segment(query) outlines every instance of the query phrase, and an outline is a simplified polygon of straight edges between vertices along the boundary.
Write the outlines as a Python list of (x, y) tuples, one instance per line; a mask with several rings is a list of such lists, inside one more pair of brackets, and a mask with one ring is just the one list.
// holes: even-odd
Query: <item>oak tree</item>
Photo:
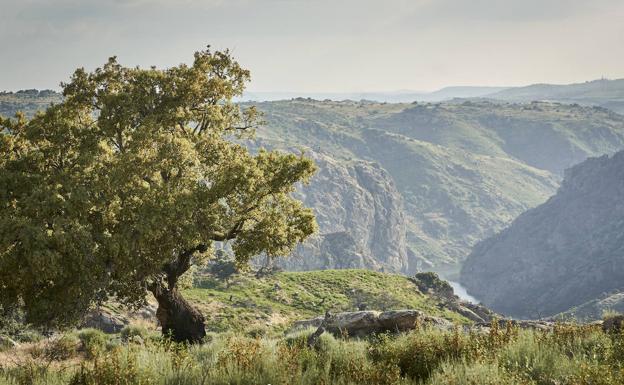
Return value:
[(203, 316), (181, 296), (178, 282), (192, 265), (204, 263), (212, 255), (215, 242), (229, 242), (237, 261), (242, 264), (258, 254), (284, 255), (317, 229), (312, 211), (290, 196), (298, 182), (306, 182), (316, 169), (312, 161), (304, 156), (264, 150), (252, 154), (241, 142), (241, 137), (251, 137), (261, 118), (254, 107), (243, 109), (232, 100), (242, 93), (250, 75), (227, 52), (207, 50), (195, 53), (193, 64), (163, 69), (124, 68), (113, 58), (95, 71), (76, 70), (68, 83), (62, 85), (64, 100), (29, 120), (20, 114), (10, 118), (0, 118), (0, 306), (5, 309), (23, 308), (30, 323), (52, 326), (70, 325), (80, 319), (91, 306), (112, 297), (129, 305), (140, 305), (151, 292), (158, 301), (157, 316), (163, 331), (179, 341), (199, 341), (205, 334)]

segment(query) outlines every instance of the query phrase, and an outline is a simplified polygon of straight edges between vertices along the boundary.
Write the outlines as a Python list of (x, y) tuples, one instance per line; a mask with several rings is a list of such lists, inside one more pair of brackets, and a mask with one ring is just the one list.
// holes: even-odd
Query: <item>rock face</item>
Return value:
[(486, 305), (495, 311), (519, 317), (528, 318), (550, 316), (597, 299), (608, 297), (624, 289), (624, 151), (609, 157), (592, 158), (568, 170), (557, 194), (542, 205), (530, 210), (515, 220), (510, 227), (477, 245), (464, 264), (461, 274), (461, 281), (470, 293), (476, 296)]
[(407, 271), (408, 265), (405, 236), (406, 230), (402, 199), (388, 173), (377, 164), (364, 161), (338, 161), (329, 156), (309, 150), (306, 155), (313, 158), (319, 168), (310, 185), (301, 187), (294, 195), (308, 206), (314, 209), (319, 227), (319, 235), (311, 239), (302, 246), (289, 258), (280, 260), (280, 265), (290, 270), (309, 270), (333, 268), (366, 268), (396, 272)]

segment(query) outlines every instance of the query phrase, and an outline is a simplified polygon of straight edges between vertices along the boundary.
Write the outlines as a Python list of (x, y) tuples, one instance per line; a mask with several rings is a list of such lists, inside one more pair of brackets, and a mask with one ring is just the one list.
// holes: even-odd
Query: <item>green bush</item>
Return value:
[(21, 342), (22, 343), (34, 343), (42, 341), (45, 337), (40, 333), (34, 330), (25, 330), (20, 333), (17, 337), (17, 341)]
[(468, 363), (464, 361), (449, 362), (444, 363), (434, 372), (433, 372), (429, 381), (427, 381), (427, 385), (522, 385), (526, 385), (528, 382), (522, 382), (515, 376), (502, 369), (495, 363)]
[(138, 340), (136, 337), (140, 337), (141, 341), (146, 341), (150, 336), (150, 331), (146, 327), (139, 325), (128, 325), (122, 329), (120, 333), (121, 339), (125, 342), (132, 342)]
[(88, 357), (92, 358), (105, 349), (107, 342), (108, 344), (109, 339), (107, 335), (101, 331), (97, 329), (87, 328), (79, 331), (78, 336), (83, 348), (87, 352)]
[(520, 335), (518, 339), (501, 350), (499, 361), (504, 369), (510, 372), (516, 373), (522, 377), (534, 381), (538, 385), (549, 385), (569, 383), (570, 379), (578, 375), (578, 364), (564, 354), (556, 344), (543, 342), (533, 333), (525, 332)]
[(0, 352), (3, 352), (12, 349), (14, 346), (14, 340), (7, 336), (0, 335)]
[(48, 340), (43, 351), (44, 358), (51, 361), (63, 361), (75, 357), (77, 353), (77, 349), (80, 342), (75, 335), (69, 334), (65, 334), (60, 337)]
[(428, 328), (424, 328), (395, 338), (388, 335), (380, 336), (369, 352), (375, 361), (384, 363), (388, 365), (397, 365), (403, 375), (416, 380), (424, 380), (441, 364), (449, 360), (465, 358), (468, 352), (472, 351), (470, 336), (464, 334), (457, 330), (450, 333)]
[(137, 364), (137, 359), (135, 355), (131, 354), (124, 355), (118, 354), (113, 354), (100, 361), (90, 367), (83, 365), (71, 380), (70, 385), (137, 385), (152, 384), (156, 382), (155, 377), (157, 373), (149, 373), (141, 369)]
[[(559, 324), (554, 331), (520, 331), (511, 327), (499, 328), (499, 323), (493, 323), (489, 332), (469, 333), (460, 330), (448, 331), (424, 328), (400, 335), (384, 335), (368, 339), (336, 338), (325, 332), (312, 349), (307, 346), (307, 339), (314, 327), (279, 338), (252, 338), (231, 332), (210, 335), (209, 342), (199, 345), (176, 344), (166, 339), (159, 343), (123, 344), (121, 338), (107, 340), (108, 353), (99, 354), (77, 366), (65, 365), (39, 365), (35, 359), (31, 365), (0, 369), (0, 384), (46, 384), (57, 385), (71, 383), (75, 385), (140, 384), (190, 385), (197, 384), (225, 385), (266, 384), (301, 385), (323, 384), (352, 385), (360, 384), (397, 385), (624, 385), (624, 365), (621, 359), (624, 343), (623, 335), (602, 332), (601, 328)], [(75, 335), (69, 334), (48, 343), (45, 350), (54, 359), (70, 359), (78, 342)], [(83, 330), (77, 335), (83, 345), (99, 344), (101, 335), (97, 331)], [(135, 332), (145, 328), (128, 328), (125, 337), (130, 339), (147, 335)]]

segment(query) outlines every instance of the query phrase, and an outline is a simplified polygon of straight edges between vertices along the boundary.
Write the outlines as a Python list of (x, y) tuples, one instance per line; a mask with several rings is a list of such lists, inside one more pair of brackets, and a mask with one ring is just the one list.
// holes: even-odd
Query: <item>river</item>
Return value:
[(455, 295), (456, 295), (462, 300), (471, 302), (475, 304), (479, 304), (480, 301), (479, 301), (468, 293), (466, 289), (459, 283), (454, 281), (447, 281), (452, 287), (454, 291)]

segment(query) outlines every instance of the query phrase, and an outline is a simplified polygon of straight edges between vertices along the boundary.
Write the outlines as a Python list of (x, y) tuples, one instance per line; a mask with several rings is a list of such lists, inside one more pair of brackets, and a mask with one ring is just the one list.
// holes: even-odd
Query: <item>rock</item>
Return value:
[[(349, 336), (360, 337), (383, 332), (401, 332), (411, 330), (420, 324), (426, 324), (438, 328), (446, 330), (452, 327), (451, 322), (441, 318), (429, 316), (417, 310), (394, 310), (385, 312), (373, 311), (364, 311), (346, 312), (334, 314), (325, 324), (325, 329), (329, 332), (335, 335), (341, 335), (345, 334)], [(323, 323), (324, 317), (318, 317), (313, 319), (295, 322), (293, 325), (292, 330), (309, 327), (318, 327)]]
[(335, 335), (344, 335), (360, 337), (382, 331), (381, 322), (380, 324), (379, 317), (380, 313), (376, 311), (358, 311), (354, 312), (350, 312), (338, 313), (333, 316), (331, 320), (327, 323), (326, 330)]
[(316, 317), (316, 318), (305, 320), (295, 321), (292, 325), (291, 330), (298, 330), (305, 329), (310, 327), (314, 327), (316, 328), (320, 326), (324, 319), (324, 317)]
[(484, 306), (468, 302), (460, 301), (453, 301), (446, 304), (444, 307), (455, 312), (465, 317), (474, 322), (479, 323), (486, 323), (490, 321), (495, 318), (500, 318), (497, 314), (493, 312)]
[(279, 264), (288, 270), (311, 270), (341, 268), (366, 268), (380, 271), (395, 272), (407, 271), (409, 267), (406, 240), (406, 223), (402, 198), (391, 176), (378, 164), (360, 160), (356, 161), (340, 161), (325, 154), (308, 149), (305, 156), (313, 158), (319, 169), (309, 185), (300, 187), (294, 195), (307, 206), (313, 208), (319, 225), (319, 234), (305, 242), (288, 258), (277, 260)]
[(129, 320), (121, 315), (115, 315), (104, 310), (92, 310), (85, 318), (81, 326), (83, 328), (94, 328), (110, 334), (117, 333), (121, 331), (125, 326), (129, 324)]

